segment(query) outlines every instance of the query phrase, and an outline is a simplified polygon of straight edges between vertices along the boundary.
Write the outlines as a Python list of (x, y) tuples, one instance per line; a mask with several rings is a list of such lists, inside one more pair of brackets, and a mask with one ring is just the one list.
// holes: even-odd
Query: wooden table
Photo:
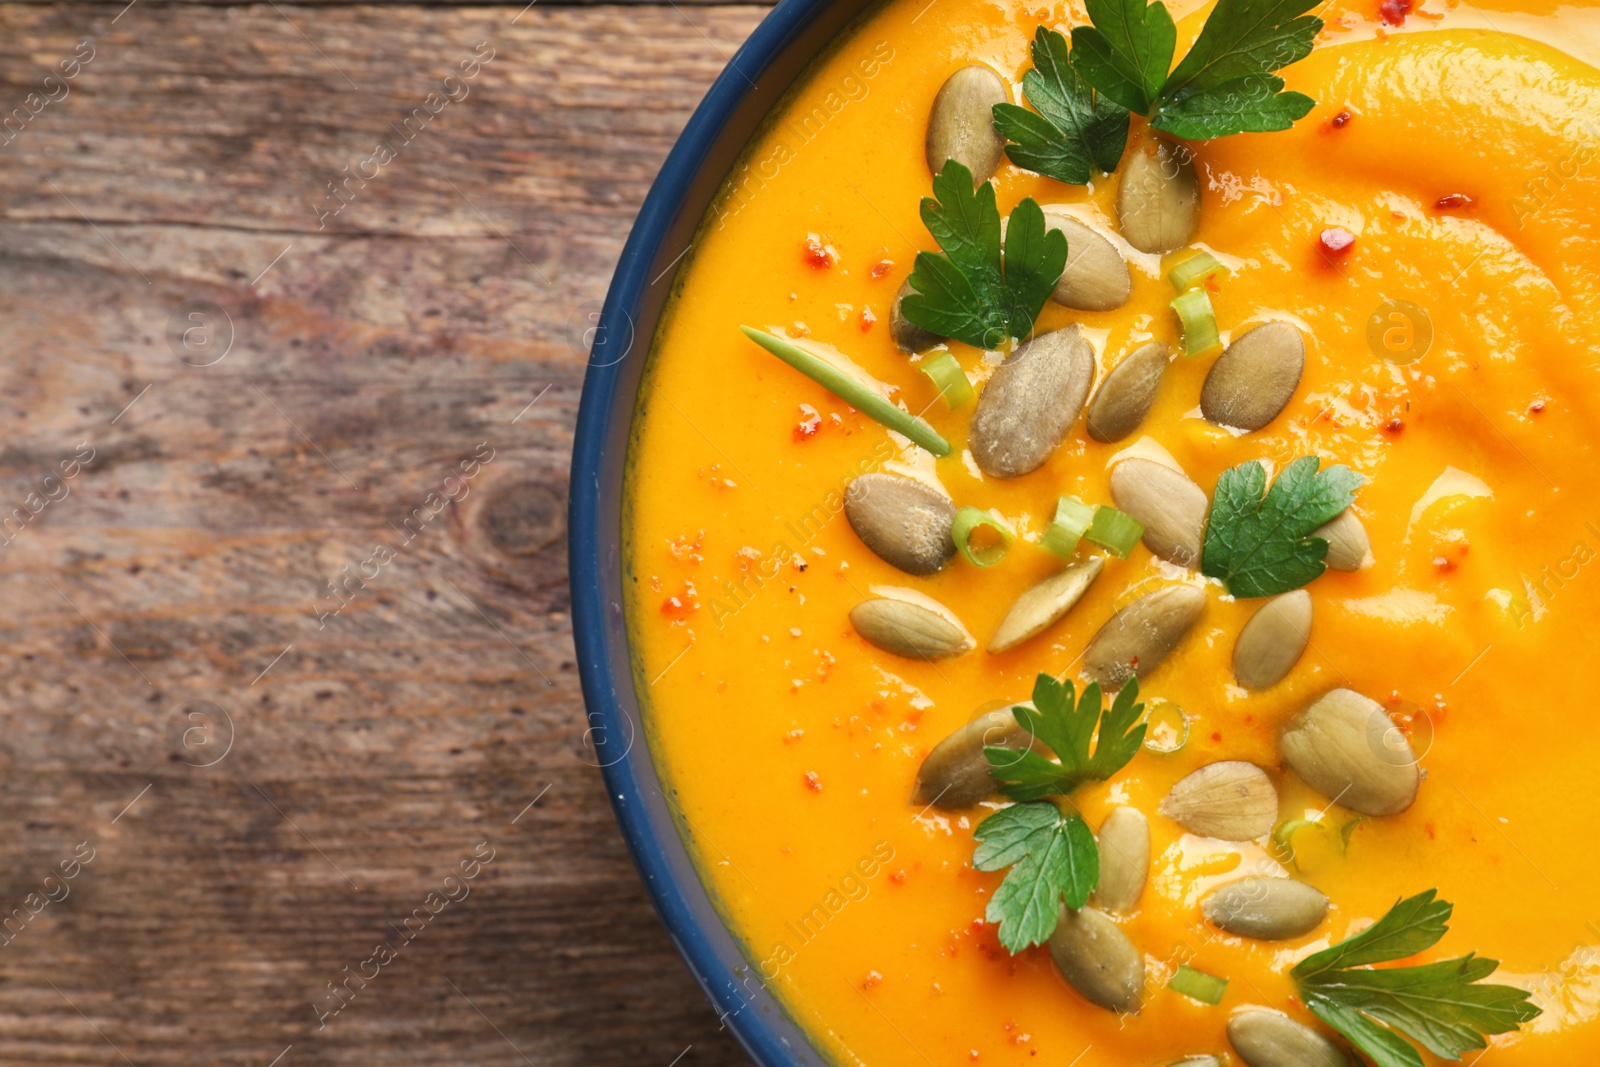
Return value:
[(410, 6), (115, 3), (0, 4), (0, 308), (5, 434), (0, 460), (5, 659), (0, 809), (0, 1063), (183, 1065), (705, 1065), (745, 1061), (689, 978), (642, 892), (587, 754), (569, 626), (564, 543), (568, 452), (584, 367), (584, 333), (654, 172), (707, 85), (765, 11), (757, 6)]

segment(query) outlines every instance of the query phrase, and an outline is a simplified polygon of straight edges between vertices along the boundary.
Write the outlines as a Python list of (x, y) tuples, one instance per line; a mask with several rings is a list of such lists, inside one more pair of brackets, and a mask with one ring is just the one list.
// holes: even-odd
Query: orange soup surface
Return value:
[[(918, 252), (938, 249), (917, 211), (932, 185), (923, 144), (935, 95), (950, 73), (976, 62), (999, 72), (1017, 103), (1035, 28), (1083, 25), (1081, 8), (1000, 0), (886, 0), (819, 61), (748, 149), (704, 223), (652, 348), (632, 445), (625, 528), (630, 627), (650, 744), (703, 877), (750, 959), (734, 986), (771, 988), (828, 1056), (841, 1064), (1160, 1066), (1192, 1054), (1237, 1063), (1225, 1026), (1240, 1008), (1270, 1007), (1332, 1036), (1302, 1005), (1289, 969), (1428, 888), (1455, 905), (1447, 936), (1423, 961), (1477, 954), (1502, 961), (1492, 980), (1532, 991), (1540, 1016), (1489, 1041), (1489, 1067), (1600, 1064), (1600, 851), (1597, 846), (1600, 663), (1600, 93), (1600, 12), (1535, 0), (1460, 5), (1423, 0), (1394, 26), (1371, 2), (1327, 9), (1314, 53), (1281, 73), (1317, 105), (1290, 130), (1194, 142), (1201, 220), (1191, 241), (1167, 256), (1127, 252), (1133, 293), (1115, 310), (1085, 312), (1046, 302), (1038, 334), (1076, 324), (1094, 350), (1096, 384), (1144, 341), (1169, 341), (1174, 353), (1148, 417), (1123, 441), (1098, 443), (1078, 420), (1039, 469), (1012, 479), (983, 474), (969, 448), (973, 404), (952, 410), (889, 330), (892, 303)], [(1090, 828), (1123, 805), (1149, 817), (1152, 858), (1138, 905), (1112, 918), (1144, 957), (1142, 1008), (1122, 1014), (1094, 1005), (1063, 979), (1044, 946), (1008, 953), (984, 913), (1003, 875), (973, 868), (974, 829), (1004, 798), (956, 811), (911, 802), (923, 758), (978, 712), (1028, 700), (1040, 672), (1084, 683), (1084, 650), (1112, 614), (1144, 594), (1175, 584), (1204, 591), (1204, 614), (1167, 659), (1140, 679), (1140, 699), (1167, 713), (1150, 738), (1172, 746), (1180, 708), (1189, 736), (1176, 753), (1144, 748), (1116, 774), (1071, 795)], [(1180, 469), (1210, 496), (1224, 470), (1260, 458), (1276, 473), (1297, 456), (1317, 456), (1363, 476), (1353, 507), (1371, 541), (1369, 565), (1311, 580), (1310, 642), (1282, 682), (1256, 690), (1237, 684), (1232, 657), (1241, 628), (1263, 604), (1136, 545), (1125, 560), (1084, 543), (1105, 565), (1081, 601), (1040, 635), (994, 655), (985, 646), (1020, 594), (1064, 565), (1038, 545), (1062, 496), (1109, 504), (1111, 468), (1130, 451)], [(1306, 340), (1304, 370), (1285, 409), (1253, 434), (1213, 425), (1200, 412), (1201, 389), (1218, 352), (1185, 357), (1167, 269), (1202, 248), (1229, 269), (1203, 283), (1225, 343), (1264, 322), (1291, 323)], [(1334, 688), (1376, 700), (1421, 764), (1416, 801), (1397, 815), (1363, 817), (1315, 791), (1285, 763), (1279, 737), (1294, 716)], [(871, 472), (906, 475), (1005, 520), (1017, 537), (1001, 562), (983, 569), (958, 556), (930, 577), (904, 574), (866, 548), (843, 514), (846, 486)], [(1279, 835), (1238, 842), (1196, 835), (1159, 810), (1175, 782), (1218, 760), (1261, 766), (1277, 790)], [(750, 343), (741, 324), (839, 350), (953, 444), (938, 460)], [(1200, 906), (1218, 887), (1260, 873), (1297, 878), (1328, 897), (1327, 916), (1309, 934), (1271, 942), (1219, 931)], [(977, 643), (970, 652), (933, 662), (904, 658), (864, 641), (849, 613), (885, 587), (909, 588), (950, 608)], [(1029, 196), (1115, 235), (1117, 175), (1071, 186), (1003, 162), (993, 178), (1002, 215)], [(1182, 963), (1229, 982), (1214, 1006), (1166, 988)], [(947, 344), (981, 395), (1007, 351)], [(1207, 11), (1176, 7), (1180, 57)], [(1128, 155), (1153, 135), (1135, 116)]]

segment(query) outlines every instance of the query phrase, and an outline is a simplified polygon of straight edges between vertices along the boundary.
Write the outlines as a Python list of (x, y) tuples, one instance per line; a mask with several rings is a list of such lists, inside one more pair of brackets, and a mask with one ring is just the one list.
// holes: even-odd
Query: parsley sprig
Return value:
[(1047, 797), (1067, 797), (1083, 782), (1108, 779), (1130, 761), (1142, 745), (1147, 725), (1139, 721), (1145, 705), (1137, 703), (1137, 680), (1130, 680), (1107, 711), (1098, 684), (1090, 684), (1078, 699), (1074, 685), (1041, 672), (1033, 690), (1034, 710), (1021, 705), (1012, 709), (1015, 720), (1054, 753), (1059, 763), (1029, 749), (1020, 753), (1005, 747), (985, 747), (991, 775), (1002, 783), (1002, 793), (1019, 802), (988, 817), (975, 830), (974, 868), (987, 872), (1010, 868), (986, 907), (985, 920), (999, 924), (999, 940), (1012, 954), (1045, 941), (1057, 925), (1061, 902), (1074, 909), (1083, 907), (1099, 881), (1099, 857), (1094, 835), (1077, 811), (1064, 811)]
[(1069, 796), (1079, 785), (1091, 780), (1105, 780), (1126, 765), (1141, 748), (1147, 726), (1139, 721), (1144, 705), (1137, 702), (1137, 681), (1131, 681), (1121, 689), (1109, 710), (1104, 710), (1100, 684), (1092, 682), (1075, 702), (1075, 687), (1071, 681), (1059, 682), (1046, 673), (1038, 675), (1033, 695), (1036, 711), (1020, 705), (1012, 710), (1018, 724), (1051, 749), (1060, 762), (1053, 761), (1030, 749), (1019, 753), (1005, 747), (987, 747), (984, 752), (991, 765), (991, 776), (1002, 782), (1001, 793), (1016, 801), (1031, 801), (1054, 795)]
[(995, 129), (1010, 142), (1005, 153), (1015, 165), (1069, 184), (1088, 184), (1095, 170), (1113, 172), (1124, 153), (1130, 125), (1129, 109), (1092, 90), (1071, 64), (1065, 36), (1042, 25), (1038, 27), (1031, 49), (1033, 66), (1023, 77), (1023, 95), (1035, 111), (1010, 103), (995, 104), (993, 111)]
[(1073, 62), (1080, 76), (1099, 92), (1131, 110), (1149, 117), (1151, 127), (1185, 139), (1206, 139), (1246, 132), (1263, 132), (1286, 129), (1309, 112), (1316, 102), (1303, 94), (1283, 91), (1284, 80), (1272, 73), (1307, 56), (1323, 22), (1307, 13), (1319, 0), (1218, 0), (1195, 42), (1176, 69), (1170, 68), (1177, 36), (1171, 15), (1159, 0), (1147, 6), (1143, 0), (1088, 0), (1086, 6), (1092, 25), (1072, 30)]
[(944, 253), (919, 252), (910, 281), (913, 290), (902, 302), (902, 313), (913, 323), (935, 333), (984, 349), (995, 349), (1007, 338), (1026, 339), (1065, 266), (1068, 245), (1062, 232), (1047, 229), (1041, 207), (1031, 198), (1024, 199), (1009, 216), (1002, 255), (1001, 224), (993, 184), (986, 182), (974, 189), (970, 170), (951, 159), (933, 180), (934, 197), (921, 200), (921, 217)]
[(1325, 572), (1328, 541), (1307, 535), (1342, 512), (1351, 504), (1363, 478), (1340, 464), (1319, 471), (1320, 459), (1315, 456), (1303, 456), (1290, 463), (1267, 490), (1265, 466), (1256, 461), (1247, 461), (1224, 472), (1218, 481), (1208, 521), (1201, 562), (1202, 574), (1223, 580), (1233, 596), (1243, 598), (1272, 596), (1301, 587)]
[(998, 939), (1013, 954), (1045, 941), (1056, 927), (1063, 898), (1069, 907), (1082, 908), (1099, 880), (1099, 859), (1094, 835), (1080, 815), (1064, 813), (1050, 802), (1016, 804), (987, 817), (973, 833), (979, 844), (974, 853), (973, 866), (980, 871), (995, 871), (1011, 867), (987, 905), (985, 920), (999, 924)]
[(1404, 1034), (1441, 1058), (1458, 1060), (1462, 1052), (1486, 1047), (1485, 1035), (1511, 1031), (1541, 1014), (1526, 991), (1510, 986), (1480, 982), (1498, 968), (1498, 961), (1470, 954), (1460, 958), (1406, 967), (1374, 969), (1369, 965), (1396, 961), (1429, 949), (1443, 938), (1454, 906), (1438, 899), (1432, 889), (1400, 901), (1373, 926), (1301, 961), (1291, 973), (1309, 1010), (1346, 1037), (1378, 1067), (1424, 1067), (1420, 1053), (1400, 1035)]

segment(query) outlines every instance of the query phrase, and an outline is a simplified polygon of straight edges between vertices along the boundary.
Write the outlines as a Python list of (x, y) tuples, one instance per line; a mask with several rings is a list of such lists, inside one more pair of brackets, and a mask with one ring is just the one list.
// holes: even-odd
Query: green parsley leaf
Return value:
[(1399, 960), (1422, 952), (1436, 945), (1448, 930), (1447, 922), (1453, 910), (1453, 904), (1437, 900), (1437, 891), (1430, 889), (1415, 896), (1401, 900), (1372, 926), (1302, 960), (1290, 973), (1298, 981), (1312, 980), (1331, 971)]
[(1045, 941), (1056, 927), (1062, 900), (1071, 908), (1082, 908), (1099, 880), (1099, 864), (1095, 838), (1081, 816), (1065, 814), (1048, 802), (1014, 804), (986, 818), (973, 833), (980, 843), (973, 856), (973, 867), (986, 872), (1011, 867), (987, 905), (985, 921), (999, 924), (999, 941), (1013, 954)]
[(934, 196), (921, 201), (921, 217), (944, 253), (919, 252), (910, 280), (913, 290), (901, 303), (906, 319), (933, 332), (980, 348), (995, 349), (1007, 337), (1025, 339), (1064, 269), (1068, 246), (1063, 234), (1046, 228), (1043, 212), (1033, 199), (1024, 199), (1009, 216), (1002, 257), (1000, 219), (993, 184), (986, 182), (974, 189), (970, 170), (952, 159), (933, 180)]
[(1418, 1050), (1398, 1034), (1374, 1022), (1358, 1012), (1329, 1001), (1318, 998), (1307, 1004), (1310, 1011), (1348, 1039), (1370, 1059), (1376, 1067), (1425, 1067)]
[(1349, 507), (1364, 479), (1341, 464), (1319, 471), (1320, 458), (1306, 455), (1291, 462), (1266, 491), (1266, 470), (1258, 461), (1249, 461), (1225, 471), (1218, 481), (1207, 525), (1201, 564), (1202, 574), (1223, 580), (1236, 598), (1270, 597), (1302, 586), (1324, 573), (1328, 541), (1307, 536), (1315, 529)]
[(1246, 132), (1264, 132), (1286, 129), (1309, 112), (1315, 103), (1304, 94), (1283, 92), (1284, 82), (1273, 73), (1308, 56), (1323, 22), (1307, 13), (1320, 0), (1218, 0), (1190, 51), (1169, 74), (1175, 39), (1174, 23), (1160, 1), (1146, 7), (1144, 0), (1090, 0), (1087, 9), (1093, 26), (1073, 29), (1073, 69), (1094, 89), (1127, 108), (1150, 117), (1152, 127), (1179, 137), (1200, 140)]
[(1065, 36), (1042, 25), (1037, 27), (1032, 49), (1033, 68), (1023, 76), (1023, 93), (1035, 112), (1010, 103), (996, 104), (993, 109), (995, 129), (1012, 143), (1006, 146), (1006, 155), (1018, 166), (1069, 184), (1088, 184), (1095, 168), (1108, 173), (1115, 169), (1124, 152), (1130, 123), (1129, 111), (1101, 94), (1096, 94), (1071, 65)]
[(1312, 51), (1314, 39), (1324, 23), (1317, 17), (1303, 14), (1317, 6), (1322, 0), (1219, 0), (1190, 51), (1166, 80), (1160, 94), (1164, 100), (1174, 100), (1189, 92), (1211, 89), (1252, 75), (1274, 72), (1306, 57)]
[(1003, 747), (985, 747), (991, 775), (1002, 782), (1001, 793), (1016, 801), (1029, 801), (1053, 795), (1066, 796), (1085, 781), (1108, 779), (1138, 754), (1148, 726), (1139, 721), (1145, 706), (1137, 702), (1138, 682), (1132, 678), (1118, 694), (1109, 710), (1103, 710), (1100, 685), (1091, 683), (1077, 700), (1072, 681), (1059, 682), (1047, 673), (1039, 673), (1033, 693), (1034, 710), (1021, 705), (1012, 709), (1017, 722), (1057, 755), (1059, 764), (1030, 749), (1019, 752)]
[(1160, 0), (1146, 5), (1144, 0), (1087, 0), (1086, 9), (1093, 25), (1072, 30), (1074, 67), (1085, 80), (1113, 101), (1141, 114), (1149, 114), (1167, 79), (1175, 47), (1176, 29), (1170, 14)]
[(1301, 961), (1291, 972), (1310, 1011), (1348, 1038), (1379, 1067), (1422, 1067), (1422, 1056), (1398, 1035), (1404, 1034), (1441, 1058), (1459, 1059), (1462, 1052), (1486, 1047), (1485, 1036), (1511, 1031), (1541, 1014), (1525, 990), (1481, 981), (1497, 969), (1498, 961), (1470, 955), (1428, 964), (1372, 970), (1368, 965), (1399, 960), (1433, 947), (1444, 936), (1453, 907), (1430, 890), (1399, 902), (1370, 928)]
[(1316, 104), (1309, 96), (1294, 92), (1282, 92), (1284, 81), (1275, 75), (1254, 74), (1213, 87), (1186, 94), (1172, 103), (1163, 105), (1151, 124), (1155, 128), (1184, 139), (1201, 140), (1247, 132), (1271, 132), (1290, 128), (1296, 120), (1304, 117)]

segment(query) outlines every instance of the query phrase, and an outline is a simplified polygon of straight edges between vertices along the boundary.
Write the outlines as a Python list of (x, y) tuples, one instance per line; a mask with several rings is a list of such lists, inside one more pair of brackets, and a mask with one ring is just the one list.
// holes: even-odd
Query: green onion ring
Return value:
[(1167, 984), (1169, 988), (1183, 995), (1210, 1005), (1215, 1005), (1220, 1002), (1227, 988), (1228, 980), (1216, 977), (1182, 963)]
[[(1145, 716), (1147, 730), (1144, 748), (1162, 754), (1173, 754), (1183, 749), (1189, 740), (1190, 732), (1190, 719), (1180, 706), (1170, 701), (1156, 700), (1149, 703)], [(1173, 739), (1166, 737), (1170, 733)]]
[(1192, 357), (1205, 352), (1219, 344), (1219, 335), (1214, 312), (1208, 294), (1202, 289), (1186, 292), (1172, 300), (1170, 305), (1178, 315), (1182, 326), (1186, 356)]
[(954, 409), (967, 403), (973, 399), (975, 392), (967, 376), (954, 355), (948, 352), (942, 352), (926, 357), (918, 369), (929, 377), (944, 398), (948, 408)]
[[(1009, 529), (989, 513), (968, 505), (960, 509), (953, 521), (951, 534), (957, 548), (968, 561), (979, 567), (987, 567), (999, 562), (1008, 552), (1013, 535)], [(987, 549), (975, 550), (969, 545), (970, 536), (980, 526), (991, 528), (998, 534), (1000, 541)]]
[(1216, 273), (1227, 273), (1227, 268), (1208, 252), (1201, 251), (1172, 267), (1168, 273), (1169, 280), (1176, 291), (1183, 292), (1198, 282)]
[(1091, 542), (1100, 545), (1118, 557), (1125, 559), (1142, 536), (1144, 529), (1143, 525), (1128, 515), (1108, 506), (1102, 505), (1096, 508), (1093, 521), (1084, 535)]
[(1080, 540), (1090, 527), (1094, 517), (1094, 508), (1066, 495), (1061, 495), (1058, 500), (1057, 509), (1053, 520), (1045, 532), (1039, 543), (1041, 547), (1063, 558), (1071, 558), (1078, 548)]

